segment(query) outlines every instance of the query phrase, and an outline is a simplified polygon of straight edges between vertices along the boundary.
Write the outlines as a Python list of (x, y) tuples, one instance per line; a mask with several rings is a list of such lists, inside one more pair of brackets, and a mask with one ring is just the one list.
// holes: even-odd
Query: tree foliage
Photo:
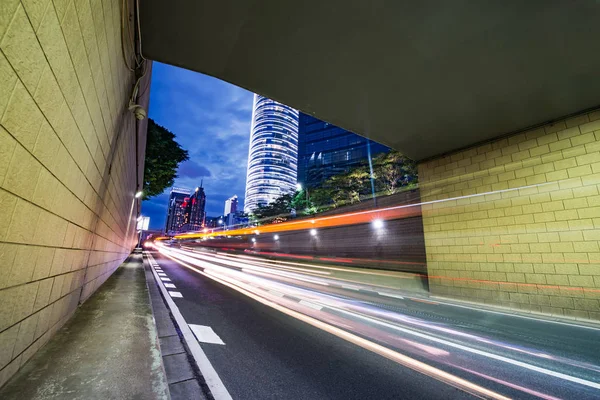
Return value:
[(375, 184), (377, 191), (389, 195), (396, 193), (400, 188), (413, 186), (417, 184), (418, 174), (417, 167), (415, 162), (407, 158), (398, 152), (394, 151), (389, 153), (380, 155), (373, 160), (374, 164)]
[(144, 173), (144, 186), (143, 191), (145, 199), (161, 194), (164, 190), (174, 184), (174, 180), (177, 176), (177, 169), (180, 163), (189, 159), (188, 152), (181, 147), (177, 142), (173, 133), (149, 119), (148, 125), (146, 151)]
[(293, 194), (283, 194), (268, 205), (259, 205), (252, 213), (255, 222), (266, 223), (280, 222), (289, 218), (292, 207), (294, 197)]
[[(296, 215), (302, 215), (313, 214), (328, 209), (356, 203), (372, 196), (371, 175), (369, 166), (365, 163), (356, 167), (345, 173), (333, 176), (326, 180), (319, 188), (310, 188), (308, 194), (303, 190), (288, 194), (284, 194), (268, 205), (259, 207), (253, 211), (253, 221), (263, 223), (278, 222), (289, 218), (295, 210)], [(406, 189), (417, 187), (418, 177), (416, 163), (395, 151), (382, 154), (373, 159), (373, 179), (376, 195), (390, 195)]]

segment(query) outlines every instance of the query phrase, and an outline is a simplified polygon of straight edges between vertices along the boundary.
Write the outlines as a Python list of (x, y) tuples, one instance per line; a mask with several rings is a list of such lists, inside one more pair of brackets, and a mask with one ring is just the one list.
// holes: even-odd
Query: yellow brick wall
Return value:
[(436, 295), (505, 306), (516, 309), (581, 318), (600, 320), (600, 111), (594, 111), (419, 164), (424, 230), (431, 292)]
[(135, 214), (133, 195), (136, 189), (135, 120), (126, 109), (134, 75), (125, 67), (121, 54), (120, 0), (0, 0), (0, 387), (73, 314), (79, 302), (89, 297), (110, 275), (129, 253), (135, 240), (133, 229)]

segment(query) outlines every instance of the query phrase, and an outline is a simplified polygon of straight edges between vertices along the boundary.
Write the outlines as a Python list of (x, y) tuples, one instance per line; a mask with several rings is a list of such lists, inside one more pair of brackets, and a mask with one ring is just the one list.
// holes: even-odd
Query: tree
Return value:
[[(298, 215), (302, 214), (308, 215), (349, 204), (357, 203), (366, 198), (370, 199), (372, 193), (370, 167), (364, 163), (344, 173), (335, 175), (324, 181), (320, 187), (309, 189), (310, 196), (307, 200), (306, 189), (292, 193), (282, 195), (269, 204), (258, 206), (253, 212), (252, 219), (257, 222), (264, 223), (280, 222), (290, 218), (291, 211), (295, 210)], [(379, 155), (373, 159), (373, 177), (377, 192), (389, 195), (399, 192), (403, 188), (412, 188), (418, 183), (417, 168), (415, 162), (395, 151)]]
[(416, 184), (418, 180), (417, 166), (415, 162), (407, 158), (397, 151), (392, 151), (388, 153), (380, 155), (373, 160), (376, 186), (378, 191), (382, 191), (388, 195), (396, 193), (401, 187), (412, 186)]
[(188, 152), (181, 147), (175, 140), (175, 135), (167, 129), (157, 124), (149, 118), (148, 125), (146, 151), (144, 173), (144, 189), (143, 187), (144, 200), (160, 194), (167, 188), (174, 184), (174, 180), (177, 176), (177, 169), (180, 163), (189, 159)]
[(337, 190), (331, 187), (324, 185), (320, 186), (322, 187), (315, 188), (311, 190), (310, 195), (310, 201), (312, 209), (316, 212), (323, 211), (323, 210), (334, 206), (332, 198), (334, 194)]
[(294, 196), (291, 194), (283, 194), (267, 205), (260, 205), (252, 212), (254, 221), (262, 223), (279, 222), (285, 221), (291, 213)]
[[(364, 164), (350, 170), (345, 173), (336, 175), (328, 179), (318, 188), (311, 189), (311, 206), (320, 211), (329, 208), (334, 208), (349, 204), (354, 204), (371, 195), (370, 171), (368, 165)], [(396, 193), (403, 188), (410, 188), (416, 186), (418, 180), (416, 163), (395, 151), (379, 155), (373, 159), (373, 177), (377, 193), (389, 195)]]

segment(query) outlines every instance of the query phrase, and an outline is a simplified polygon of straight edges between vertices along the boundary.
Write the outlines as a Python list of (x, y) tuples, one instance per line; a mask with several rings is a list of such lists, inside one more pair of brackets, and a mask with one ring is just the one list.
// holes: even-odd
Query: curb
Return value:
[(175, 320), (177, 327), (180, 331), (183, 339), (191, 354), (209, 389), (211, 394), (215, 400), (232, 400), (232, 398), (212, 365), (203, 351), (176, 304), (172, 299), (155, 269), (158, 264), (150, 253), (145, 252), (151, 268), (150, 269), (165, 301)]

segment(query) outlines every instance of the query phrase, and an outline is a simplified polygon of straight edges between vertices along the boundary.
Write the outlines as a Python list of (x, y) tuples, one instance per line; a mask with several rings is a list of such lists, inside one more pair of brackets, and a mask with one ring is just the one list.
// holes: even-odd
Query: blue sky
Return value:
[[(153, 67), (150, 98), (149, 117), (175, 134), (177, 140), (189, 153), (190, 159), (180, 165), (174, 186), (194, 189), (203, 178), (207, 201), (206, 211), (208, 216), (216, 216), (222, 214), (225, 200), (236, 193), (240, 199), (240, 205), (243, 205), (253, 94), (243, 89), (211, 77), (198, 73), (160, 63), (154, 62)], [(160, 195), (142, 203), (142, 214), (150, 217), (150, 229), (164, 228), (169, 189)]]

